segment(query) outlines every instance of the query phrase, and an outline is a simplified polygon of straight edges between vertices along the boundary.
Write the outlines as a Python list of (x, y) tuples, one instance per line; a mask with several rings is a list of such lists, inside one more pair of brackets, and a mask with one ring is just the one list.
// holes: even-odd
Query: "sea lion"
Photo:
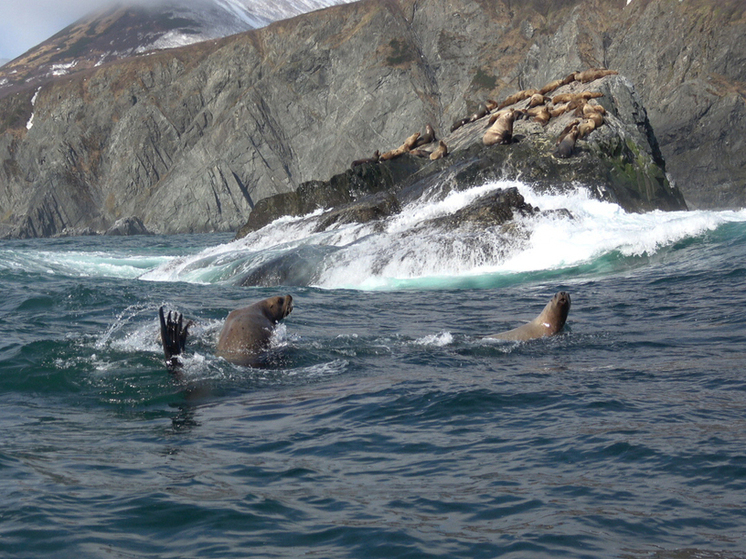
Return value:
[(380, 160), (387, 161), (395, 158), (400, 156), (409, 151), (406, 147), (406, 145), (403, 145), (395, 149), (386, 152), (380, 156)]
[(577, 81), (584, 83), (588, 83), (609, 75), (616, 75), (619, 73), (617, 71), (600, 68), (593, 68), (591, 69), (577, 73), (575, 77)]
[(406, 150), (404, 151), (409, 151), (414, 148), (420, 135), (420, 132), (416, 132), (407, 138), (402, 146)]
[(558, 105), (566, 103), (570, 103), (576, 99), (576, 95), (572, 93), (561, 93), (563, 94), (558, 94), (554, 96), (551, 100), (554, 105)]
[(427, 144), (431, 143), (436, 140), (435, 131), (431, 124), (427, 124), (425, 134), (420, 136), (417, 140), (414, 147), (416, 148)]
[(575, 145), (579, 135), (578, 127), (579, 121), (575, 120), (563, 131), (558, 140), (558, 147), (555, 153), (557, 157), (564, 158), (568, 158), (572, 156), (574, 151)]
[(581, 122), (578, 126), (578, 138), (581, 139), (585, 138), (588, 135), (595, 129), (595, 122), (590, 119), (586, 119)]
[[(254, 363), (257, 353), (267, 348), (276, 325), (293, 310), (292, 295), (273, 297), (256, 302), (246, 307), (232, 311), (228, 316), (220, 334), (216, 354), (230, 362), (239, 365), (250, 365)], [(162, 306), (159, 313), (161, 336), (167, 366), (172, 373), (178, 371), (182, 365), (180, 356), (184, 350), (189, 327), (194, 323), (190, 320), (184, 327), (182, 314), (170, 311), (166, 317)]]
[(293, 299), (291, 295), (273, 297), (256, 302), (246, 307), (234, 310), (230, 312), (221, 331), (217, 345), (216, 354), (230, 362), (239, 365), (250, 365), (256, 357), (256, 353), (267, 348), (272, 335), (277, 324), (293, 311)]
[(161, 334), (161, 340), (163, 347), (167, 366), (171, 372), (181, 367), (181, 360), (180, 355), (184, 350), (189, 327), (193, 325), (193, 321), (189, 321), (184, 327), (183, 322), (183, 315), (177, 312), (168, 311), (167, 319), (164, 315), (163, 307), (159, 307), (159, 315)]
[(509, 144), (512, 140), (513, 125), (516, 115), (516, 111), (512, 110), (500, 112), (492, 116), (489, 121), (490, 126), (486, 131), (483, 137), (483, 141), (484, 145), (489, 146), (497, 144)]
[(508, 97), (502, 102), (498, 105), (498, 109), (501, 109), (519, 102), (524, 100), (539, 92), (535, 89), (526, 89), (518, 92)]
[(371, 158), (366, 158), (355, 160), (351, 163), (351, 167), (355, 167), (367, 163), (375, 163), (379, 162), (380, 158), (380, 154), (379, 150), (376, 150)]
[(451, 132), (453, 132), (464, 125), (470, 122), (470, 120), (467, 116), (467, 118), (457, 119), (452, 125), (450, 129)]
[(425, 157), (429, 158), (432, 152), (430, 152), (424, 149), (418, 148), (414, 148), (416, 149), (409, 151), (409, 155), (417, 157)]
[(555, 294), (537, 317), (530, 322), (512, 330), (488, 336), (488, 338), (517, 341), (525, 341), (558, 334), (564, 327), (571, 305), (570, 295), (566, 292), (562, 291)]
[(565, 103), (552, 108), (549, 112), (551, 117), (554, 118), (558, 117), (562, 115), (568, 111), (569, 107), (569, 103)]
[(448, 152), (447, 146), (443, 140), (440, 140), (438, 146), (429, 156), (430, 160), (437, 160), (446, 156)]
[(488, 111), (491, 111), (498, 107), (498, 103), (494, 100), (488, 99), (485, 103), (485, 105)]
[(540, 95), (545, 95), (555, 90), (561, 86), (564, 85), (563, 80), (558, 79), (545, 84), (539, 91)]
[(532, 117), (532, 120), (544, 126), (549, 122), (551, 118), (551, 114), (546, 105), (541, 105), (543, 106), (536, 107), (527, 111), (527, 115)]
[(480, 103), (475, 113), (473, 113), (469, 119), (469, 122), (474, 122), (484, 117), (488, 113), (488, 109), (484, 103)]
[(567, 85), (576, 81), (577, 72), (572, 72), (574, 73), (569, 74), (562, 80), (561, 85)]
[(533, 108), (544, 104), (545, 103), (545, 99), (543, 95), (544, 94), (536, 93), (530, 97), (529, 103), (529, 107), (527, 108)]

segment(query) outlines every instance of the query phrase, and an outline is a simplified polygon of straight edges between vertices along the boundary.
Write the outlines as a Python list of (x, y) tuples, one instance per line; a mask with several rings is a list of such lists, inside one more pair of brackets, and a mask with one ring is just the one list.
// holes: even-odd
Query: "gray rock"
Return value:
[(135, 216), (130, 216), (132, 217), (123, 218), (119, 220), (110, 228), (105, 232), (105, 235), (112, 236), (148, 235), (153, 234), (145, 226), (139, 218)]

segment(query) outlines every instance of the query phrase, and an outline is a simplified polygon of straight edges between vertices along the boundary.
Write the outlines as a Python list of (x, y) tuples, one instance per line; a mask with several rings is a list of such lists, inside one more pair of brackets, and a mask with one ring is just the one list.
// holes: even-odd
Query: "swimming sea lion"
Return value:
[(512, 330), (488, 336), (488, 338), (517, 341), (525, 341), (558, 334), (564, 327), (571, 305), (570, 295), (565, 291), (556, 293), (538, 316), (530, 322)]
[(177, 312), (172, 313), (171, 310), (165, 318), (163, 307), (160, 307), (159, 312), (161, 335), (161, 340), (163, 347), (167, 366), (172, 372), (181, 366), (181, 359), (179, 356), (184, 350), (189, 327), (193, 325), (193, 321), (189, 321), (184, 327), (183, 322), (183, 315)]
[(446, 156), (448, 153), (447, 146), (443, 140), (439, 140), (439, 145), (429, 156), (430, 160), (436, 160)]
[(277, 324), (293, 310), (293, 300), (291, 295), (273, 297), (256, 302), (246, 307), (234, 310), (230, 312), (221, 331), (217, 346), (216, 354), (230, 362), (239, 365), (250, 365), (259, 351), (266, 349)]
[(509, 144), (512, 140), (513, 125), (516, 115), (516, 111), (510, 110), (497, 113), (491, 117), (489, 122), (490, 126), (486, 131), (483, 137), (483, 141), (484, 145), (489, 146), (497, 144)]
[[(230, 362), (240, 365), (251, 365), (259, 351), (266, 349), (277, 324), (293, 310), (292, 295), (273, 297), (254, 303), (246, 307), (232, 311), (228, 316), (220, 334), (216, 354)], [(181, 367), (181, 355), (184, 350), (189, 327), (194, 323), (190, 320), (184, 327), (182, 314), (170, 311), (166, 317), (162, 306), (159, 313), (162, 342), (167, 365), (170, 371), (175, 372)]]

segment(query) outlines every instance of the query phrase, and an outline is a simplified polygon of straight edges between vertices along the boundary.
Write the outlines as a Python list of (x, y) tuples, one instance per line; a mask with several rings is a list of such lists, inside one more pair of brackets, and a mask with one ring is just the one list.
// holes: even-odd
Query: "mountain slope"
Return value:
[(115, 4), (82, 18), (32, 49), (0, 68), (0, 97), (27, 85), (40, 85), (53, 78), (98, 66), (105, 63), (150, 51), (178, 47), (263, 27), (275, 20), (283, 19), (338, 3), (344, 0), (284, 0), (277, 2), (254, 2), (247, 0), (163, 0), (156, 3), (140, 4)]

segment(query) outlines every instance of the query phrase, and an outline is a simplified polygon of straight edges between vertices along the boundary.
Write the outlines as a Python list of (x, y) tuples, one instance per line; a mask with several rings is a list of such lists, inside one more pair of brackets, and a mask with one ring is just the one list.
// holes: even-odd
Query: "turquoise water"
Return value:
[[(532, 240), (492, 255), (467, 232), (413, 234), (402, 218), (379, 235), (353, 228), (320, 238), (296, 222), (276, 225), (240, 243), (224, 235), (7, 241), (0, 243), (0, 425), (3, 435), (0, 447), (0, 557), (315, 557), (344, 558), (645, 557), (726, 558), (746, 556), (746, 336), (742, 325), (746, 300), (746, 214), (740, 211), (633, 215), (580, 198), (545, 198), (539, 206), (570, 205), (576, 219), (529, 224)], [(211, 354), (224, 317), (234, 307), (278, 293), (292, 293), (296, 304), (259, 367), (234, 367)], [(237, 281), (259, 261), (312, 244), (327, 247), (311, 265), (309, 286), (240, 287)], [(570, 291), (573, 305), (564, 335), (522, 344), (484, 340), (484, 335), (513, 327), (534, 317), (558, 290)], [(157, 339), (157, 308), (164, 304), (196, 320), (182, 376), (168, 375)]]

